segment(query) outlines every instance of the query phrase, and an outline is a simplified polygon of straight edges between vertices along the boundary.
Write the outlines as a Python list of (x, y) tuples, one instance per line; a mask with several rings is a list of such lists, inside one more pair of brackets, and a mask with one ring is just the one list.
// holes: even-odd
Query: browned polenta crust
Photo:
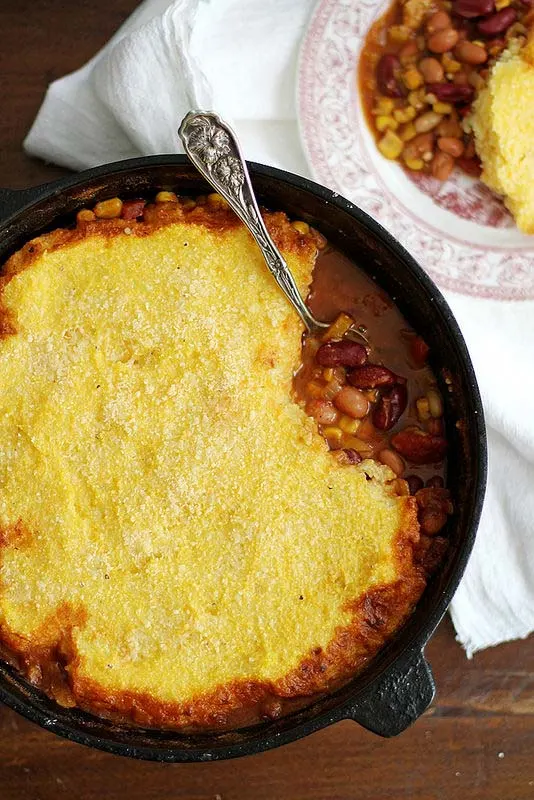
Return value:
[[(144, 216), (141, 220), (107, 219), (97, 219), (87, 222), (78, 222), (74, 228), (59, 228), (32, 239), (10, 257), (4, 264), (0, 278), (0, 293), (12, 277), (27, 268), (45, 252), (51, 252), (63, 247), (73, 245), (85, 239), (96, 236), (111, 238), (120, 234), (141, 237), (152, 234), (155, 230), (179, 222), (207, 228), (211, 230), (222, 232), (240, 226), (241, 222), (231, 210), (224, 208), (214, 208), (208, 205), (199, 205), (191, 210), (185, 209), (180, 203), (169, 202), (147, 205), (144, 210)], [(310, 239), (293, 228), (286, 214), (282, 212), (265, 212), (263, 216), (267, 227), (277, 247), (289, 252), (307, 251), (315, 246)], [(2, 335), (6, 310), (0, 307), (0, 335)]]
[[(338, 628), (335, 636), (325, 649), (315, 647), (292, 671), (276, 682), (243, 680), (227, 683), (186, 703), (170, 703), (161, 701), (147, 693), (127, 691), (111, 691), (98, 683), (79, 674), (79, 660), (73, 636), (73, 628), (82, 628), (86, 619), (84, 609), (65, 604), (37, 630), (30, 640), (0, 626), (1, 652), (34, 684), (65, 706), (77, 706), (90, 712), (119, 721), (130, 721), (138, 725), (171, 729), (228, 729), (243, 721), (249, 722), (280, 715), (282, 707), (287, 712), (299, 699), (317, 697), (347, 681), (363, 669), (411, 613), (426, 585), (424, 568), (417, 564), (419, 529), (415, 499), (410, 497), (396, 543), (396, 559), (398, 566), (398, 579), (394, 584), (375, 588), (358, 598), (350, 608), (353, 616), (350, 625)], [(1, 533), (0, 547), (15, 544), (12, 538)]]

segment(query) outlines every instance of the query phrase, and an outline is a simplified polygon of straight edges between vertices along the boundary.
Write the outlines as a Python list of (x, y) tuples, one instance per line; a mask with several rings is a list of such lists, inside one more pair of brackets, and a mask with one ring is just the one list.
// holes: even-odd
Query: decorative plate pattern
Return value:
[(357, 67), (360, 50), (369, 27), (387, 8), (389, 0), (319, 0), (302, 43), (298, 73), (297, 102), (301, 136), (305, 152), (315, 179), (348, 198), (384, 225), (416, 258), (441, 288), (475, 296), (504, 300), (534, 300), (534, 239), (520, 233), (502, 204), (480, 182), (459, 173), (444, 184), (424, 175), (408, 176), (396, 163), (388, 161), (380, 155), (364, 118), (357, 87)]

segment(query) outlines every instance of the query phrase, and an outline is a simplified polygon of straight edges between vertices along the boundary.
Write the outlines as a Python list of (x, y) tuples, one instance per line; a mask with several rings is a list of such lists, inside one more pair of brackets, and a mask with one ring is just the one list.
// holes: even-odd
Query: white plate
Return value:
[(389, 0), (320, 0), (315, 9), (302, 43), (298, 72), (297, 105), (302, 142), (314, 179), (346, 197), (379, 221), (407, 248), (442, 288), (476, 296), (504, 300), (534, 299), (534, 239), (520, 233), (502, 204), (479, 182), (456, 171), (445, 184), (419, 173), (410, 178), (398, 164), (381, 157), (364, 117), (357, 86), (357, 64), (365, 36), (371, 25), (389, 6)]

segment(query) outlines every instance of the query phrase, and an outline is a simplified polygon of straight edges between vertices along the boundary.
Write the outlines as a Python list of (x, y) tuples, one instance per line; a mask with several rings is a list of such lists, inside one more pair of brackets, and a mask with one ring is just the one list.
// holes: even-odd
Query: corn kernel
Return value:
[(337, 427), (333, 426), (328, 426), (324, 428), (323, 427), (322, 432), (323, 436), (331, 443), (335, 445), (340, 444), (343, 437), (343, 433), (341, 429)]
[(178, 199), (177, 196), (174, 192), (165, 191), (161, 191), (157, 193), (155, 200), (157, 203), (172, 202), (177, 202)]
[(433, 104), (433, 111), (439, 114), (445, 115), (452, 113), (453, 107), (451, 104), (446, 103), (438, 101)]
[(402, 43), (408, 41), (411, 35), (411, 30), (408, 26), (404, 25), (391, 25), (388, 30), (388, 36), (391, 41), (395, 43)]
[(182, 199), (181, 204), (182, 208), (187, 211), (195, 208), (197, 204), (192, 198), (187, 198), (183, 200)]
[(217, 193), (210, 193), (207, 198), (208, 203), (212, 208), (221, 209), (229, 208), (229, 204), (224, 197)]
[(354, 419), (348, 416), (343, 415), (338, 422), (338, 426), (343, 432), (351, 435), (356, 433), (361, 423), (360, 419)]
[(426, 103), (425, 94), (426, 94), (424, 89), (410, 91), (408, 95), (408, 103), (412, 106), (417, 110), (423, 109)]
[(291, 223), (293, 228), (302, 235), (307, 236), (310, 232), (310, 228), (308, 224), (302, 221), (295, 221)]
[(410, 170), (415, 171), (420, 171), (424, 165), (424, 161), (420, 158), (405, 158), (404, 160), (406, 165)]
[(383, 132), (389, 129), (392, 130), (396, 130), (398, 126), (398, 122), (394, 118), (390, 116), (378, 116), (375, 121), (376, 127), (378, 131)]
[(86, 209), (82, 209), (77, 213), (76, 218), (78, 222), (89, 222), (95, 220), (95, 215), (92, 210)]
[(418, 417), (421, 421), (425, 421), (430, 419), (431, 413), (430, 415), (429, 404), (428, 400), (425, 396), (421, 398), (417, 399), (416, 404), (417, 413)]
[(380, 97), (375, 108), (373, 109), (372, 113), (375, 115), (385, 114), (385, 115), (389, 114), (393, 111), (394, 107), (394, 101), (390, 98)]
[(398, 109), (394, 111), (393, 115), (396, 120), (400, 123), (405, 123), (409, 122), (415, 118), (416, 114), (415, 108), (412, 106), (408, 106), (403, 109)]
[(511, 4), (511, 0), (495, 0), (495, 6), (497, 11), (499, 11), (507, 7)]
[(497, 56), (501, 53), (504, 48), (504, 45), (499, 43), (489, 47), (488, 51), (489, 55), (493, 57)]
[(340, 339), (354, 323), (354, 320), (348, 315), (344, 313), (340, 313), (338, 316), (326, 331), (322, 338), (326, 341), (333, 339)]
[(420, 88), (423, 84), (423, 76), (414, 66), (406, 70), (403, 76), (403, 81), (405, 85), (408, 89), (413, 90)]
[(444, 69), (447, 73), (453, 74), (457, 72), (461, 69), (461, 63), (452, 58), (449, 54), (445, 53), (442, 57), (442, 65)]
[(117, 197), (99, 202), (95, 205), (94, 210), (96, 217), (106, 219), (116, 218), (120, 216), (122, 209), (122, 201)]
[(452, 9), (452, 2), (449, 1), (451, 0), (444, 0), (444, 2), (442, 4), (444, 10), (449, 11)]
[(403, 147), (403, 142), (392, 130), (388, 130), (383, 137), (378, 143), (378, 148), (385, 157), (391, 160), (395, 160), (401, 154)]
[(350, 435), (345, 437), (344, 446), (347, 448), (356, 450), (359, 453), (364, 457), (369, 457), (372, 453), (372, 447), (366, 442), (354, 436)]
[(324, 390), (324, 386), (314, 381), (310, 381), (306, 386), (306, 394), (311, 397), (315, 399), (316, 398), (322, 398)]
[(323, 370), (323, 375), (324, 379), (328, 382), (332, 381), (334, 377), (334, 369), (332, 368), (326, 368), (324, 369)]
[(399, 131), (399, 135), (402, 141), (406, 142), (410, 140), (415, 137), (417, 133), (414, 125), (410, 122), (403, 126), (401, 130)]
[(434, 418), (439, 418), (443, 416), (443, 402), (440, 394), (434, 389), (430, 389), (427, 393), (426, 398), (428, 402), (428, 406), (430, 415)]

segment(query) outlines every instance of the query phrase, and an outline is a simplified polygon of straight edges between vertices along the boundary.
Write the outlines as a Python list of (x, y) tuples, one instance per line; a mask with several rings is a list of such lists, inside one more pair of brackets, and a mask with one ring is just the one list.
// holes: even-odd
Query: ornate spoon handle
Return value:
[(301, 296), (286, 262), (272, 240), (262, 219), (251, 184), (247, 167), (235, 134), (229, 126), (214, 112), (188, 112), (180, 125), (179, 134), (186, 153), (199, 171), (219, 194), (224, 197), (234, 211), (249, 229), (261, 250), (267, 265), (277, 282), (297, 311), (309, 331), (329, 327), (315, 319), (305, 304)]

